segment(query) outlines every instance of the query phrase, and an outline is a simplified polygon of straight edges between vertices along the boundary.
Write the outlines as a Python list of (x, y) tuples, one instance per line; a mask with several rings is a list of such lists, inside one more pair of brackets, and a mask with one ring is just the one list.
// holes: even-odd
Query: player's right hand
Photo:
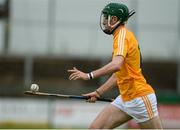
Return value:
[(87, 73), (85, 73), (79, 70), (75, 67), (72, 67), (74, 68), (67, 71), (70, 73), (69, 80), (76, 80), (80, 79), (85, 80), (89, 80)]
[(82, 94), (82, 96), (88, 97), (88, 98), (87, 102), (94, 103), (96, 102), (99, 97), (100, 99), (100, 97), (96, 91), (93, 92), (85, 94)]

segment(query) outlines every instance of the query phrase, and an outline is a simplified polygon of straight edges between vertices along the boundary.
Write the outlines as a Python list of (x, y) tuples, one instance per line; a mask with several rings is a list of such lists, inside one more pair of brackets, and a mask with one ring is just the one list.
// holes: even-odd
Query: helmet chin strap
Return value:
[(119, 20), (117, 23), (113, 25), (114, 27), (111, 31), (111, 35), (121, 24), (121, 22)]
[(111, 25), (111, 28), (114, 28), (121, 22), (119, 21), (117, 22), (113, 25)]

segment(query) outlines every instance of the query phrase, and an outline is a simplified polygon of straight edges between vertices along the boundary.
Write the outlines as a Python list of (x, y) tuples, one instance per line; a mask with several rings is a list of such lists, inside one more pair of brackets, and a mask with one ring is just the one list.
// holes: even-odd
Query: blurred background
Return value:
[[(127, 27), (134, 32), (139, 42), (143, 58), (143, 71), (148, 83), (150, 83), (156, 91), (159, 104), (159, 109), (164, 128), (180, 128), (180, 41), (180, 0), (122, 0), (68, 0), (0, 0), (0, 128), (88, 128), (89, 125), (96, 116), (108, 103), (98, 102), (94, 104), (87, 103), (84, 101), (55, 99), (38, 97), (26, 96), (22, 93), (29, 89), (31, 84), (35, 83), (39, 85), (42, 92), (69, 94), (79, 95), (83, 93), (87, 93), (94, 90), (107, 80), (108, 76), (89, 81), (69, 81), (67, 70), (75, 66), (79, 69), (88, 72), (98, 68), (106, 64), (111, 60), (112, 48), (112, 36), (108, 36), (103, 33), (99, 26), (101, 9), (110, 2), (121, 2), (127, 5), (131, 11), (132, 8), (137, 12), (133, 17), (128, 20)], [(118, 96), (117, 89), (114, 89), (103, 96), (111, 98)], [(138, 125), (131, 121), (119, 128), (138, 128)]]

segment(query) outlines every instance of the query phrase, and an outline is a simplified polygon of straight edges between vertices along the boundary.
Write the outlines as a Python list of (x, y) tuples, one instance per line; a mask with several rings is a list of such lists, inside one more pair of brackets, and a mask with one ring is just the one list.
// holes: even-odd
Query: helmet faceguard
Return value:
[(105, 14), (102, 13), (101, 16), (100, 22), (100, 26), (104, 33), (109, 34), (109, 35), (112, 34), (113, 31), (120, 23), (119, 19), (116, 23), (112, 24), (111, 23), (112, 18), (113, 16)]
[[(107, 5), (106, 5), (104, 9), (103, 9), (101, 13), (100, 26), (104, 33), (109, 34), (109, 35), (112, 34), (117, 27), (122, 24), (126, 24), (125, 23), (135, 12), (134, 10), (130, 12), (129, 11), (128, 7), (126, 5), (117, 3), (111, 3)], [(112, 22), (114, 17), (116, 17), (116, 22)]]

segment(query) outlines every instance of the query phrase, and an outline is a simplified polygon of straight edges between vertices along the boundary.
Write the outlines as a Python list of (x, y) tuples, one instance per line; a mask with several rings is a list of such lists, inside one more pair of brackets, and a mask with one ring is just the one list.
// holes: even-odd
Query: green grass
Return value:
[(0, 129), (47, 129), (51, 127), (46, 123), (42, 124), (36, 124), (32, 123), (34, 124), (30, 123), (16, 123), (10, 122), (6, 122), (4, 123), (0, 123)]

